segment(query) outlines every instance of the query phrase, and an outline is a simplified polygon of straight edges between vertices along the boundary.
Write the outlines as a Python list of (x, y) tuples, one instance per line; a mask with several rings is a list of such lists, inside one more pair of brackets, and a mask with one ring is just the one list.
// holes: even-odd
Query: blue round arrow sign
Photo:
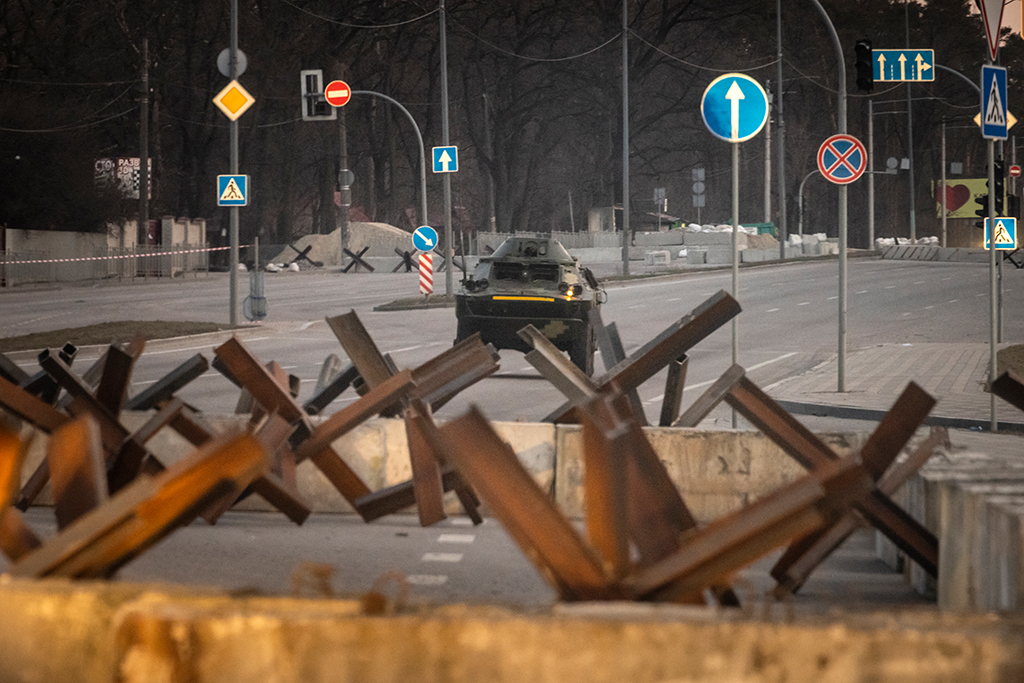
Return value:
[(731, 73), (719, 77), (710, 83), (704, 93), (701, 104), (701, 112), (705, 123), (712, 134), (721, 139), (730, 142), (743, 142), (755, 136), (763, 127), (767, 121), (768, 113), (768, 101), (767, 94), (758, 82), (745, 74)]
[(417, 228), (413, 235), (413, 244), (416, 249), (422, 252), (430, 252), (436, 248), (438, 241), (438, 235), (436, 230), (429, 226), (422, 226)]

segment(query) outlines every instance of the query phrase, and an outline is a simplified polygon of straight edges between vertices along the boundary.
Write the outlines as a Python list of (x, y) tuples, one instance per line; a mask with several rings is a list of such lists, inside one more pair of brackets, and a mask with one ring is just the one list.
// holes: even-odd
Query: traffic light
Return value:
[(855, 53), (856, 85), (859, 90), (865, 92), (871, 92), (873, 89), (873, 71), (872, 44), (870, 40), (866, 39), (861, 39), (855, 43)]
[(992, 191), (996, 216), (1003, 216), (1004, 201), (1005, 193), (1005, 167), (1003, 159), (996, 159), (994, 162), (994, 178), (995, 186)]
[(980, 207), (974, 212), (981, 220), (975, 223), (975, 228), (984, 229), (984, 222), (989, 216), (989, 194), (977, 196), (974, 200)]

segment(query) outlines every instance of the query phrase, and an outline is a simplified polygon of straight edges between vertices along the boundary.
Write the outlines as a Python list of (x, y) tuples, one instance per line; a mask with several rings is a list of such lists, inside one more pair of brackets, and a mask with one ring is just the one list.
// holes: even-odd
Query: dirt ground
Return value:
[(132, 321), (118, 321), (19, 336), (0, 338), (0, 353), (30, 350), (41, 350), (45, 348), (59, 348), (69, 342), (77, 346), (100, 345), (128, 342), (137, 335), (142, 335), (146, 340), (167, 338), (212, 332), (230, 329), (230, 326), (216, 323), (202, 322)]

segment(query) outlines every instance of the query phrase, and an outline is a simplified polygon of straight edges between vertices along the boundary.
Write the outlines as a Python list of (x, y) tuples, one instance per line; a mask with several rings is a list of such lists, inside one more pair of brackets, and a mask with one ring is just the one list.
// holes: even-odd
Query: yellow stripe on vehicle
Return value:
[(546, 297), (515, 296), (493, 296), (491, 300), (503, 300), (526, 301), (541, 301), (552, 302), (556, 300), (554, 298)]

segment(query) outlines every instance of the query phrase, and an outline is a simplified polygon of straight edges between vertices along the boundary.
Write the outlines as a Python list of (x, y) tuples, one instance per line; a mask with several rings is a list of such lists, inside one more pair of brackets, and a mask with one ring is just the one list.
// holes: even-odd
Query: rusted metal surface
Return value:
[(17, 433), (0, 419), (0, 551), (14, 562), (41, 545), (41, 541), (25, 522), (18, 509), (12, 506), (20, 481), (22, 465), (26, 447), (21, 441)]
[(0, 405), (13, 414), (29, 422), (44, 432), (51, 433), (69, 420), (68, 416), (30, 393), (20, 388), (4, 378), (0, 378)]
[(406, 410), (405, 421), (409, 453), (417, 512), (421, 525), (425, 527), (444, 520), (447, 516), (444, 510), (443, 496), (444, 492), (440, 467), (444, 456), (439, 453), (439, 439), (436, 426), (432, 422), (424, 407), (421, 403)]
[[(595, 307), (591, 312), (591, 317), (597, 343), (605, 369), (610, 370), (618, 363), (626, 359), (626, 354), (615, 322), (605, 325), (602, 320), (599, 307)], [(638, 391), (634, 388), (622, 390), (629, 401), (636, 419), (644, 426), (648, 425)]]
[[(619, 392), (627, 392), (638, 387), (670, 363), (682, 356), (690, 349), (738, 314), (741, 310), (738, 302), (723, 290), (714, 295), (625, 359), (619, 362), (595, 381), (602, 392), (608, 391), (614, 382)], [(561, 422), (572, 405), (565, 404), (546, 416), (545, 421)]]
[(47, 449), (47, 463), (55, 505), (55, 515), (59, 529), (63, 529), (83, 515), (106, 501), (108, 497), (105, 457), (100, 441), (99, 426), (91, 416), (85, 415), (64, 425), (50, 436)]
[(122, 349), (116, 346), (111, 346), (108, 350), (99, 383), (93, 394), (98, 403), (102, 405), (113, 415), (119, 415), (126, 400), (130, 381), (134, 365), (144, 348), (144, 339), (139, 338), (131, 343), (128, 348)]
[(30, 554), (23, 557), (10, 568), (11, 575), (26, 577), (59, 576), (77, 578), (108, 578), (121, 566), (180, 526), (192, 520), (205, 505), (226, 495), (240, 491), (268, 468), (269, 462), (264, 448), (253, 435), (225, 436), (217, 438), (156, 477), (141, 477), (106, 503), (85, 515)]
[(391, 369), (373, 340), (354, 311), (326, 319), (328, 325), (357, 369), (364, 382), (372, 388), (387, 380), (393, 374)]
[(671, 426), (678, 416), (681, 408), (688, 364), (688, 357), (684, 355), (669, 364), (661, 412), (659, 418), (659, 426), (666, 427)]
[(722, 402), (737, 384), (745, 378), (745, 370), (740, 366), (734, 364), (710, 386), (692, 403), (688, 409), (673, 422), (672, 426), (693, 428), (697, 426), (718, 404)]
[(1019, 377), (1013, 370), (1008, 370), (991, 383), (991, 392), (1024, 412), (1024, 378)]
[(169, 400), (179, 390), (206, 372), (209, 368), (209, 361), (201, 354), (197, 354), (181, 364), (148, 388), (128, 400), (125, 405), (126, 410), (140, 411), (152, 409)]
[(515, 454), (493, 429), (484, 416), (474, 408), (464, 416), (448, 422), (440, 429), (450, 447), (451, 461), (474, 489), (561, 597), (567, 600), (613, 599), (622, 596), (620, 589), (605, 573), (601, 560), (557, 509), (552, 501), (540, 488), (518, 460)]
[(350, 365), (341, 372), (303, 404), (304, 410), (311, 415), (317, 415), (323, 412), (330, 403), (348, 388), (349, 388), (359, 375), (358, 371), (354, 365)]

